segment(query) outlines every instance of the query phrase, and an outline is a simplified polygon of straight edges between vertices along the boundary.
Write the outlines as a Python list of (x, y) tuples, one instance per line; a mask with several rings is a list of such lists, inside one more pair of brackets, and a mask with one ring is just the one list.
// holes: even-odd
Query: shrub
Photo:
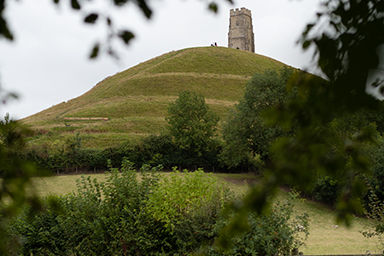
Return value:
[(194, 172), (189, 172), (185, 170), (181, 173), (174, 167), (173, 172), (169, 174), (169, 177), (163, 177), (160, 183), (149, 196), (147, 202), (147, 211), (153, 218), (162, 223), (168, 232), (174, 237), (177, 250), (182, 253), (190, 252), (201, 246), (201, 243), (209, 241), (218, 235), (214, 228), (218, 220), (219, 214), (224, 206), (232, 197), (229, 189), (219, 185), (216, 178), (212, 177), (212, 174), (205, 174), (201, 168)]
[(303, 231), (307, 232), (308, 217), (304, 214), (295, 219), (291, 219), (293, 210), (291, 201), (275, 205), (268, 216), (258, 216), (250, 214), (247, 219), (250, 229), (242, 235), (233, 238), (234, 246), (230, 252), (224, 254), (212, 245), (220, 232), (229, 222), (228, 216), (220, 214), (223, 208), (233, 198), (228, 189), (219, 185), (216, 179), (202, 171), (177, 173), (176, 167), (173, 173), (160, 175), (161, 166), (153, 167), (142, 165), (141, 174), (139, 178), (133, 163), (125, 159), (120, 168), (110, 167), (109, 176), (105, 183), (83, 177), (77, 181), (78, 192), (59, 197), (53, 196), (45, 199), (42, 210), (37, 213), (29, 206), (12, 222), (7, 231), (9, 235), (9, 244), (20, 243), (20, 250), (16, 252), (9, 251), (10, 254), (29, 255), (186, 255), (200, 250), (208, 255), (248, 255), (253, 254), (268, 255), (284, 252), (302, 244), (298, 237), (299, 225), (304, 227)]
[(378, 237), (380, 241), (380, 248), (384, 250), (384, 242), (383, 238), (384, 230), (384, 205), (383, 201), (378, 198), (373, 189), (369, 185), (369, 192), (367, 196), (367, 204), (364, 211), (365, 215), (368, 220), (368, 222), (365, 227), (365, 230), (360, 231), (364, 237), (368, 238), (373, 237)]
[(19, 217), (12, 224), (10, 230), (14, 237), (21, 241), (22, 246), (20, 251), (20, 255), (41, 254), (66, 255), (70, 254), (83, 255), (97, 254), (102, 255), (120, 255), (138, 250), (143, 251), (149, 250), (153, 246), (144, 241), (153, 241), (149, 239), (151, 234), (161, 228), (156, 222), (147, 218), (143, 209), (143, 204), (150, 191), (157, 184), (158, 174), (154, 173), (161, 167), (142, 169), (141, 181), (138, 180), (133, 164), (127, 161), (122, 161), (121, 174), (117, 168), (111, 168), (110, 175), (105, 184), (83, 177), (77, 182), (78, 192), (57, 198), (60, 210), (52, 208), (51, 204), (46, 203), (41, 212), (30, 217), (31, 210), (28, 206)]
[[(54, 208), (47, 198), (42, 211), (35, 215), (29, 206), (14, 220), (9, 230), (11, 237), (10, 241), (19, 241), (21, 246), (18, 254), (23, 255), (116, 255), (149, 255), (186, 253), (196, 250), (202, 242), (211, 239), (218, 234), (212, 231), (224, 201), (220, 199), (223, 193), (214, 193), (216, 186), (213, 179), (204, 175), (202, 171), (187, 175), (179, 181), (176, 175), (169, 179), (175, 184), (165, 183), (159, 183), (161, 166), (155, 167), (143, 165), (141, 169), (141, 175), (139, 180), (133, 163), (124, 160), (120, 169), (111, 167), (107, 181), (103, 183), (83, 177), (77, 182), (78, 192), (60, 197), (53, 197), (59, 206)], [(154, 218), (154, 208), (148, 207), (149, 202), (155, 202), (154, 198), (160, 198), (162, 194), (168, 187), (175, 201), (181, 204), (190, 189), (192, 193), (202, 198), (205, 192), (209, 191), (210, 200), (196, 200), (192, 195), (188, 199), (190, 203), (184, 205), (180, 215), (174, 215), (178, 217), (171, 230), (162, 219)], [(159, 212), (167, 214), (172, 211), (161, 203)], [(188, 182), (191, 186), (186, 189), (184, 181)], [(193, 189), (192, 184), (196, 185)]]
[[(212, 205), (212, 202), (219, 200), (224, 197), (224, 189), (218, 189), (217, 179), (211, 176), (211, 174), (205, 174), (201, 168), (194, 172), (183, 171), (182, 176), (175, 167), (169, 178), (165, 177), (163, 178), (160, 186), (157, 186), (151, 195), (149, 195), (147, 205), (148, 211), (155, 219), (165, 223), (165, 227), (172, 232), (178, 224), (182, 221), (183, 217), (188, 215), (199, 214), (200, 210), (206, 205)], [(223, 207), (223, 201), (221, 205)]]
[(221, 218), (221, 223), (216, 227), (222, 230), (222, 235), (229, 236), (229, 240), (232, 245), (227, 251), (222, 251), (218, 246), (213, 246), (206, 249), (205, 254), (210, 255), (289, 255), (290, 251), (303, 245), (309, 234), (308, 230), (309, 224), (309, 217), (307, 213), (295, 214), (293, 209), (294, 203), (297, 199), (297, 195), (292, 193), (290, 199), (276, 202), (271, 208), (267, 214), (259, 215), (253, 212), (248, 214), (245, 223), (247, 231), (235, 236), (226, 233), (226, 226), (231, 222), (231, 218)]
[(326, 204), (332, 206), (337, 200), (338, 195), (341, 189), (339, 184), (338, 181), (334, 180), (330, 177), (329, 176), (325, 176), (323, 177), (319, 177), (315, 185), (312, 190), (312, 195), (314, 199), (318, 201)]

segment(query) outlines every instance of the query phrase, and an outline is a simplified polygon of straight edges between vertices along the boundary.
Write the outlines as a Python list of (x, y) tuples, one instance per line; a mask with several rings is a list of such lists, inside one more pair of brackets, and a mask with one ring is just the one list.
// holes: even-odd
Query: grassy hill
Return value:
[(72, 136), (76, 133), (80, 133), (84, 145), (88, 147), (106, 147), (116, 145), (127, 140), (154, 133), (159, 133), (166, 124), (164, 117), (169, 103), (175, 100), (181, 91), (188, 90), (203, 94), (211, 108), (224, 118), (229, 108), (233, 106), (243, 95), (246, 83), (254, 73), (263, 71), (269, 68), (280, 69), (284, 64), (273, 59), (246, 51), (221, 47), (202, 47), (185, 49), (168, 53), (139, 64), (129, 69), (106, 78), (80, 97), (56, 105), (48, 109), (21, 120), (35, 131), (35, 136), (29, 139), (30, 144), (40, 144), (47, 141), (62, 140)]

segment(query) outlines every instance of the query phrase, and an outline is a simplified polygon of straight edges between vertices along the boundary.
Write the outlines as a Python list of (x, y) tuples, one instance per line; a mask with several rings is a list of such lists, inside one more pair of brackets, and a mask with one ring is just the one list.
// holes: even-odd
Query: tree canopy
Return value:
[(175, 141), (181, 148), (186, 149), (199, 155), (204, 151), (207, 150), (216, 131), (219, 118), (209, 107), (205, 102), (204, 96), (191, 91), (182, 91), (179, 95), (175, 102), (170, 104), (168, 108), (168, 115), (166, 119), (169, 125), (168, 128)]
[(277, 138), (282, 136), (287, 132), (278, 126), (265, 126), (261, 113), (266, 109), (283, 104), (288, 101), (289, 95), (286, 90), (286, 84), (294, 71), (290, 68), (285, 67), (278, 71), (272, 70), (268, 70), (263, 73), (257, 73), (247, 82), (244, 96), (236, 107), (230, 113), (229, 117), (223, 125), (223, 139), (226, 141), (222, 154), (223, 161), (230, 166), (236, 166), (243, 162), (247, 162), (255, 157), (260, 156), (263, 161), (269, 162), (269, 145)]
[[(359, 199), (365, 189), (364, 175), (369, 175), (370, 167), (369, 156), (362, 150), (367, 143), (376, 143), (377, 134), (374, 126), (368, 124), (361, 128), (348, 138), (339, 135), (332, 125), (333, 120), (341, 117), (354, 115), (362, 109), (375, 112), (380, 111), (382, 104), (378, 99), (365, 93), (369, 69), (378, 68), (380, 56), (375, 50), (384, 43), (384, 2), (379, 0), (326, 0), (317, 15), (317, 19), (314, 23), (308, 24), (299, 41), (304, 49), (315, 48), (315, 59), (319, 68), (322, 70), (328, 81), (323, 81), (308, 77), (292, 79), (287, 85), (288, 90), (297, 89), (299, 95), (286, 104), (281, 104), (265, 112), (265, 123), (272, 125), (279, 125), (288, 129), (295, 126), (295, 132), (293, 136), (287, 136), (275, 142), (271, 148), (271, 152), (274, 156), (274, 161), (260, 186), (254, 188), (245, 200), (242, 208), (235, 207), (240, 212), (238, 221), (233, 223), (232, 231), (236, 230), (244, 212), (254, 210), (261, 213), (281, 184), (288, 183), (300, 186), (313, 183), (315, 177), (312, 173), (320, 173), (351, 182), (340, 192), (336, 206), (338, 219), (350, 223), (352, 212), (361, 212), (362, 208)], [(227, 240), (223, 237), (222, 244), (226, 245)]]

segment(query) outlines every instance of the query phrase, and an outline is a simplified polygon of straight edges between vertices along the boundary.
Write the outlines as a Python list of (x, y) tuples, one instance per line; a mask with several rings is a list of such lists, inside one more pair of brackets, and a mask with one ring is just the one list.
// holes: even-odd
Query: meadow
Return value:
[[(310, 221), (309, 230), (310, 234), (306, 243), (306, 247), (302, 247), (300, 251), (307, 255), (365, 254), (368, 249), (372, 253), (378, 253), (382, 252), (380, 248), (381, 244), (379, 238), (365, 238), (360, 232), (366, 228), (369, 223), (365, 218), (359, 217), (355, 217), (350, 227), (340, 225), (337, 229), (332, 226), (338, 224), (335, 222), (335, 212), (327, 206), (308, 200), (299, 201), (295, 206), (295, 210), (299, 212), (307, 212), (310, 217)], [(42, 197), (51, 194), (62, 195), (76, 191), (76, 180), (80, 178), (80, 175), (64, 175), (57, 176), (34, 178), (33, 181), (35, 192)], [(259, 177), (251, 174), (214, 174), (220, 181), (228, 185), (231, 190), (238, 195), (245, 194), (252, 184), (256, 184)], [(101, 182), (106, 179), (106, 174), (85, 174)], [(279, 191), (276, 200), (283, 200), (288, 196), (288, 192), (285, 188)], [(167, 175), (166, 172), (161, 175)]]

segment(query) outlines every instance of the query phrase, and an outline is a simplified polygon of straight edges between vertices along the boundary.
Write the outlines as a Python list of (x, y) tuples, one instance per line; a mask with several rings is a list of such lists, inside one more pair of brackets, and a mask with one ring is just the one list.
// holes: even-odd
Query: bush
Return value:
[(380, 241), (380, 249), (384, 249), (383, 235), (384, 233), (384, 205), (383, 201), (379, 199), (375, 193), (374, 193), (372, 188), (370, 186), (370, 190), (367, 196), (367, 204), (365, 208), (365, 215), (369, 222), (366, 225), (365, 230), (360, 231), (364, 237), (368, 238), (373, 237), (378, 237)]
[(279, 253), (300, 245), (301, 240), (297, 238), (299, 224), (307, 231), (308, 219), (303, 216), (291, 221), (292, 203), (276, 204), (268, 216), (249, 215), (247, 220), (250, 226), (249, 232), (232, 239), (235, 245), (230, 252), (223, 254), (213, 245), (220, 232), (229, 222), (228, 216), (220, 214), (224, 206), (233, 198), (226, 187), (219, 186), (216, 179), (202, 171), (177, 173), (176, 168), (174, 173), (160, 175), (161, 167), (142, 166), (140, 179), (132, 163), (125, 159), (120, 169), (111, 167), (107, 181), (102, 183), (83, 177), (77, 182), (78, 192), (59, 197), (53, 196), (45, 199), (42, 210), (36, 213), (31, 207), (26, 207), (20, 215), (12, 222), (7, 231), (9, 235), (9, 244), (19, 243), (20, 247), (19, 251), (9, 251), (9, 254), (27, 255), (185, 255), (199, 251), (204, 252), (208, 255), (246, 255), (257, 253), (263, 255)]
[[(111, 167), (107, 181), (103, 183), (83, 177), (77, 182), (78, 192), (64, 196), (46, 199), (42, 211), (35, 215), (29, 206), (14, 220), (9, 230), (11, 237), (10, 241), (19, 241), (20, 245), (19, 255), (75, 255), (157, 255), (161, 253), (172, 255), (181, 252), (193, 251), (200, 246), (201, 242), (211, 239), (217, 235), (212, 230), (224, 201), (220, 200), (224, 194), (220, 193), (215, 194), (216, 183), (200, 171), (190, 175), (187, 182), (193, 182), (196, 186), (193, 193), (202, 197), (204, 193), (203, 189), (209, 188), (212, 201), (200, 200), (200, 205), (193, 197), (189, 198), (192, 203), (186, 204), (171, 230), (162, 219), (155, 219), (153, 208), (148, 207), (149, 202), (154, 202), (153, 198), (158, 198), (167, 186), (163, 179), (160, 185), (159, 173), (161, 166), (151, 168), (148, 164), (142, 166), (140, 180), (132, 162), (124, 160), (120, 169)], [(187, 193), (187, 189), (183, 188), (185, 184), (174, 177), (170, 195), (174, 196), (174, 200), (180, 203)], [(159, 204), (160, 212), (166, 213), (171, 211), (163, 204)], [(57, 208), (48, 202), (53, 199), (57, 202)]]
[(21, 255), (39, 254), (66, 255), (70, 254), (85, 255), (95, 254), (100, 255), (120, 255), (137, 250), (144, 251), (151, 249), (151, 244), (146, 243), (152, 234), (163, 228), (154, 221), (147, 218), (143, 209), (143, 204), (151, 189), (157, 184), (158, 174), (154, 173), (161, 167), (151, 168), (143, 168), (140, 182), (138, 181), (136, 173), (132, 163), (124, 161), (121, 168), (121, 174), (117, 168), (111, 168), (110, 175), (104, 184), (83, 176), (77, 184), (79, 192), (57, 198), (59, 210), (52, 208), (51, 204), (46, 203), (42, 211), (38, 214), (29, 217), (31, 211), (29, 207), (15, 220), (10, 229), (14, 237), (19, 238), (22, 246), (20, 251)]
[(218, 235), (218, 231), (214, 228), (218, 220), (220, 212), (224, 206), (232, 197), (229, 189), (218, 185), (217, 179), (205, 173), (200, 169), (194, 172), (189, 172), (185, 170), (181, 174), (175, 167), (173, 172), (169, 174), (169, 177), (165, 176), (161, 179), (161, 185), (157, 186), (151, 195), (149, 195), (147, 202), (147, 211), (153, 218), (162, 223), (171, 236), (178, 253), (184, 254), (192, 252), (199, 248), (203, 242), (212, 241)]
[(254, 212), (247, 215), (245, 223), (247, 231), (235, 236), (227, 233), (225, 226), (231, 222), (231, 218), (222, 218), (220, 225), (216, 226), (222, 230), (222, 235), (226, 236), (232, 245), (227, 251), (223, 251), (218, 247), (214, 246), (207, 248), (205, 254), (214, 256), (220, 255), (289, 255), (293, 249), (297, 249), (303, 245), (309, 234), (308, 230), (309, 224), (309, 216), (305, 212), (300, 214), (294, 214), (293, 208), (297, 195), (292, 192), (291, 197), (287, 200), (274, 204), (266, 215), (258, 215)]
[(338, 181), (332, 179), (328, 176), (323, 176), (325, 177), (319, 177), (315, 185), (312, 190), (312, 193), (311, 193), (315, 200), (326, 204), (330, 206), (333, 206), (336, 201), (339, 194), (340, 190), (341, 189)]
[[(217, 183), (217, 179), (211, 176), (213, 174), (205, 174), (201, 168), (194, 172), (189, 172), (185, 169), (182, 174), (175, 168), (173, 168), (173, 172), (168, 177), (164, 177), (161, 182), (161, 186), (157, 186), (148, 198), (147, 205), (148, 213), (152, 215), (155, 219), (165, 223), (165, 227), (172, 233), (173, 233), (177, 225), (184, 221), (184, 217), (193, 218), (203, 213), (212, 212), (218, 213), (221, 207), (224, 207), (224, 199), (228, 197), (229, 193), (230, 192), (223, 187), (218, 187)], [(215, 207), (211, 209), (210, 207)]]

